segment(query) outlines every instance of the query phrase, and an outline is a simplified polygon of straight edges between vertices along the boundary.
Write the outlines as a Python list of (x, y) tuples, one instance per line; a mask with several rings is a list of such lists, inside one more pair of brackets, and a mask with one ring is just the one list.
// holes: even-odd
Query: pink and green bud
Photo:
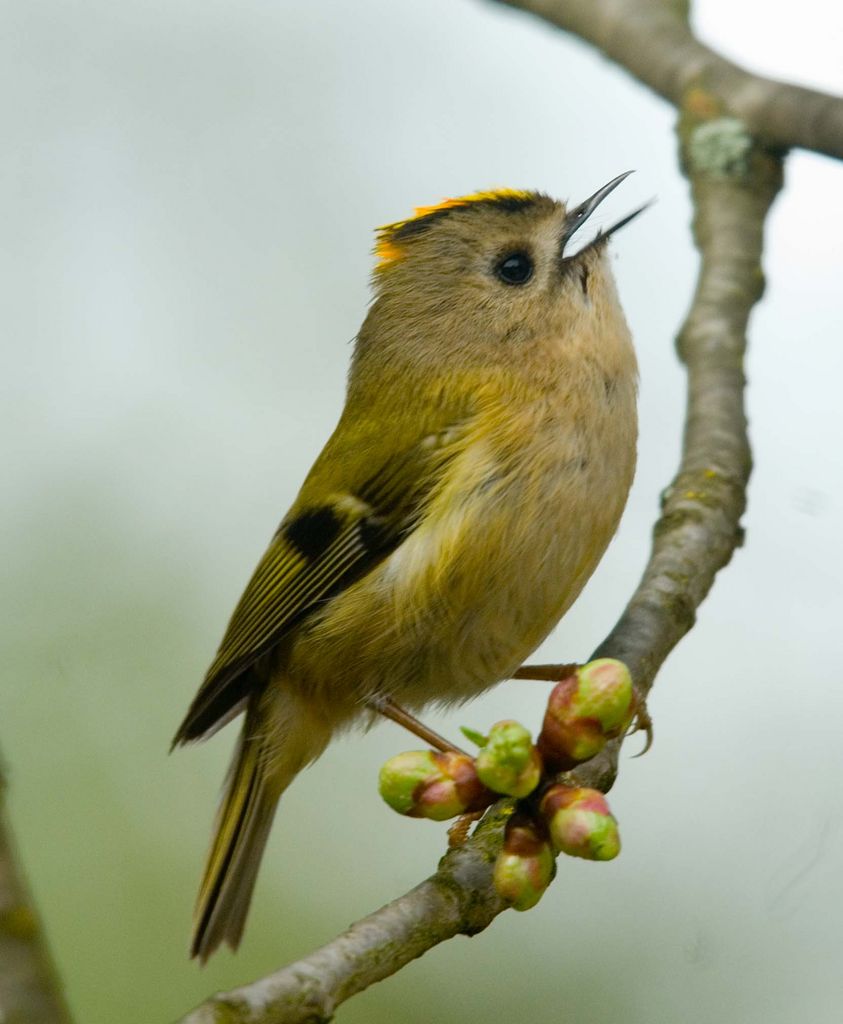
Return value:
[(494, 797), (479, 780), (473, 759), (469, 755), (453, 752), (411, 751), (394, 756), (382, 766), (379, 778), (379, 792), (387, 804), (400, 814), (442, 821), (470, 811), (481, 810), (493, 802)]
[(520, 798), (527, 796), (536, 788), (541, 777), (542, 767), (541, 759), (528, 730), (516, 721), (504, 720), (493, 725), (485, 742), (476, 759), (476, 769), (481, 782), (494, 792)]
[(553, 854), (544, 826), (527, 815), (516, 812), (507, 822), (504, 835), (503, 847), (496, 860), (493, 877), (495, 888), (499, 895), (515, 909), (521, 911), (529, 909), (538, 903), (553, 877), (556, 869)]
[(540, 811), (548, 826), (551, 841), (555, 850), (569, 855), (591, 860), (604, 861), (614, 859), (620, 851), (620, 838), (617, 822), (611, 813), (603, 794), (595, 789), (570, 787), (558, 784), (548, 789), (541, 800)]
[(580, 716), (592, 718), (599, 722), (606, 736), (611, 738), (619, 735), (628, 728), (633, 714), (633, 684), (628, 668), (622, 661), (609, 658), (600, 658), (580, 667), (577, 673), (579, 686), (575, 703)]
[(596, 755), (609, 739), (623, 734), (629, 726), (634, 712), (634, 699), (632, 681), (627, 667), (619, 660), (604, 658), (590, 662), (556, 684), (551, 693), (538, 742), (538, 747), (546, 763), (553, 770), (565, 770)]

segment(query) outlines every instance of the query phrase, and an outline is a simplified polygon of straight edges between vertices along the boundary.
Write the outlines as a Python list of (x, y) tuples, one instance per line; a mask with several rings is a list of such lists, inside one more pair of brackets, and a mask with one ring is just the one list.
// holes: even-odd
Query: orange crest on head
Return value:
[(400, 236), (411, 225), (421, 225), (426, 220), (431, 220), (451, 210), (468, 208), (476, 204), (499, 205), (504, 206), (514, 204), (525, 205), (531, 203), (535, 198), (535, 193), (524, 190), (503, 188), (493, 190), (476, 192), (461, 197), (447, 198), (436, 204), (416, 207), (413, 216), (401, 221), (382, 226), (376, 230), (376, 240), (374, 252), (377, 260), (375, 271), (382, 271), (401, 259), (404, 251), (400, 243)]

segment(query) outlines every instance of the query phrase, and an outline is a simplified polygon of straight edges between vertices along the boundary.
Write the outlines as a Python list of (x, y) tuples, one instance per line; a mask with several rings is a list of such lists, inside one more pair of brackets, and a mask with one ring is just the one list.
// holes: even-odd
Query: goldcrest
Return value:
[(617, 527), (633, 476), (636, 456), (636, 359), (607, 256), (607, 238), (635, 214), (578, 248), (574, 235), (625, 175), (619, 176), (574, 209), (539, 192), (502, 190), (478, 193), (417, 210), (415, 216), (379, 229), (373, 303), (356, 339), (343, 414), (246, 587), (201, 687), (175, 737), (175, 745), (205, 738), (242, 712), (244, 720), (197, 900), (192, 953), (205, 960), (223, 940), (235, 949), (241, 937), (258, 867), (279, 798), (298, 772), (321, 754), (334, 734), (388, 707), (415, 713), (427, 705), (463, 702), (510, 676), (551, 631), (587, 582)]

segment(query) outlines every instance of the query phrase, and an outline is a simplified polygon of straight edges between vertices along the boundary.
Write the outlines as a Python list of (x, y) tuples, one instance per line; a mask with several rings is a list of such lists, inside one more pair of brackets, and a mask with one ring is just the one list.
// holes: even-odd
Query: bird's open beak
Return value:
[(649, 206), (650, 202), (646, 203), (607, 229), (601, 229), (592, 240), (570, 257), (564, 255), (565, 246), (578, 229), (583, 225), (597, 208), (633, 171), (627, 171), (610, 181), (577, 207), (567, 213), (560, 243), (560, 255), (562, 259), (577, 258), (587, 251), (605, 243), (611, 235), (630, 222)]

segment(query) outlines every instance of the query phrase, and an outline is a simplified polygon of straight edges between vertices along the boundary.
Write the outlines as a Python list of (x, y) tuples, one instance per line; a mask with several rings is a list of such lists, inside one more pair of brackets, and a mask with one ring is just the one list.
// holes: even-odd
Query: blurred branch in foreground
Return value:
[(7, 825), (4, 806), (5, 782), (0, 769), (0, 1021), (12, 1024), (70, 1024), (71, 1019), (62, 995), (59, 981), (47, 951), (31, 901), (20, 872)]

